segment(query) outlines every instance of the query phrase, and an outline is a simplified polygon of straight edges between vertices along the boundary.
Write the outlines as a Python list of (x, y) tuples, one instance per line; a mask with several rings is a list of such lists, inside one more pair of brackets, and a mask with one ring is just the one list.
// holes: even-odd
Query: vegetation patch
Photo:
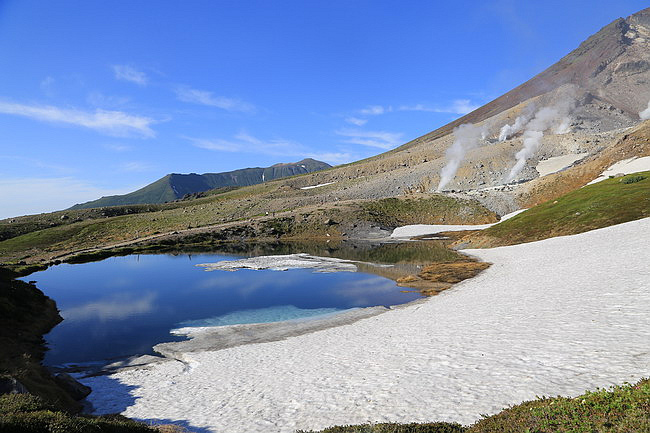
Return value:
[[(464, 433), (467, 429), (459, 424), (438, 422), (436, 423), (430, 423), (418, 424), (414, 423), (408, 424), (383, 423), (377, 424), (352, 425), (344, 426), (336, 426), (322, 430), (318, 433)], [(295, 433), (316, 433), (312, 431), (308, 432), (300, 430)]]
[(147, 433), (160, 431), (142, 423), (137, 422), (121, 416), (109, 416), (97, 417), (72, 415), (57, 409), (40, 398), (29, 394), (5, 394), (0, 396), (0, 432), (23, 433), (85, 433), (89, 432), (106, 433)]
[(40, 364), (44, 354), (44, 341), (42, 336), (62, 320), (59, 315), (54, 302), (46, 296), (32, 284), (15, 279), (16, 274), (0, 267), (0, 379), (17, 380), (31, 392), (49, 401), (55, 402), (58, 409), (77, 410), (81, 407), (62, 389), (57, 384), (44, 367)]
[(437, 262), (431, 263), (424, 267), (421, 272), (416, 275), (409, 275), (396, 280), (399, 286), (406, 287), (417, 288), (424, 296), (431, 296), (435, 295), (457, 283), (466, 279), (472, 278), (490, 266), (490, 263), (476, 261), (461, 255), (461, 259), (451, 262)]
[[(524, 243), (558, 236), (575, 234), (643, 218), (650, 217), (650, 172), (642, 172), (619, 179), (607, 179), (595, 184), (585, 186), (556, 199), (536, 206), (508, 220), (476, 233), (460, 241), (470, 241), (472, 246), (487, 247)], [(635, 179), (626, 183), (625, 179)]]
[(621, 179), (621, 183), (628, 184), (639, 182), (646, 179), (646, 176), (626, 176)]
[(589, 392), (574, 398), (561, 397), (549, 398), (541, 398), (511, 407), (493, 416), (487, 417), (468, 427), (445, 423), (417, 424), (369, 424), (353, 426), (339, 426), (322, 430), (318, 433), (506, 433), (645, 433), (650, 432), (650, 380), (645, 379), (634, 385), (630, 384)]
[(464, 262), (440, 263), (434, 263), (426, 266), (418, 276), (423, 279), (428, 281), (454, 284), (473, 277), (490, 266), (490, 264), (485, 262), (469, 261), (462, 261)]
[(497, 222), (496, 215), (474, 200), (462, 200), (437, 194), (433, 195), (410, 198), (389, 198), (359, 203), (362, 209), (358, 219), (371, 221), (386, 227), (395, 227), (412, 224), (464, 224), (471, 223), (476, 224)]
[(490, 433), (494, 432), (513, 433), (517, 432), (560, 433), (621, 432), (650, 432), (650, 381), (646, 379), (634, 385), (628, 384), (608, 389), (602, 389), (573, 398), (560, 397), (552, 398), (543, 398), (515, 406), (478, 422), (469, 429), (467, 433)]

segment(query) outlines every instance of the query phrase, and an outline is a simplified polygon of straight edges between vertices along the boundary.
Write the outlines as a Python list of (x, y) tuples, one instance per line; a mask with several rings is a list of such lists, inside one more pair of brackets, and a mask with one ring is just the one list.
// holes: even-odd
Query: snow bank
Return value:
[(426, 224), (409, 225), (396, 228), (391, 234), (391, 238), (400, 239), (409, 239), (413, 237), (449, 231), (480, 230), (487, 228), (511, 218), (527, 209), (521, 209), (505, 215), (496, 223), (478, 225), (424, 225)]
[(398, 422), (455, 421), (467, 424), (510, 405), (542, 395), (578, 395), (586, 390), (637, 380), (650, 372), (650, 352), (646, 349), (650, 332), (650, 252), (649, 248), (650, 218), (580, 234), (502, 248), (467, 251), (494, 265), (482, 273), (433, 298), (346, 325), (273, 342), (240, 346), (213, 352), (187, 353), (181, 361), (172, 361), (82, 380), (95, 391), (88, 397), (99, 413), (121, 412), (127, 416), (142, 419), (176, 420), (195, 428), (218, 432), (292, 432), (296, 429), (320, 429), (331, 425), (389, 421)]
[(541, 161), (537, 164), (536, 169), (541, 177), (560, 171), (570, 166), (577, 161), (585, 158), (590, 153), (581, 153), (575, 154), (575, 153), (556, 157), (552, 157)]
[(596, 183), (606, 179), (610, 176), (622, 173), (623, 174), (628, 174), (637, 172), (650, 170), (650, 156), (643, 157), (634, 157), (620, 161), (612, 165), (597, 178), (588, 183), (588, 185)]
[(336, 183), (337, 182), (327, 182), (329, 183), (325, 183), (309, 186), (299, 188), (302, 190), (307, 190), (321, 187), (329, 185)]
[(241, 269), (269, 270), (284, 271), (291, 269), (312, 269), (316, 272), (357, 272), (357, 266), (352, 261), (334, 258), (313, 256), (305, 253), (296, 253), (298, 254), (282, 255), (260, 256), (237, 260), (227, 261), (222, 261), (214, 263), (197, 264), (198, 267), (204, 267), (206, 271), (220, 270), (233, 271)]

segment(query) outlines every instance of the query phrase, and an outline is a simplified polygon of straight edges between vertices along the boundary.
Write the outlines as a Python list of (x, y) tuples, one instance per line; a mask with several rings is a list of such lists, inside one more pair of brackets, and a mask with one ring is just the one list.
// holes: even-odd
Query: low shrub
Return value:
[[(437, 422), (433, 423), (416, 424), (418, 423), (404, 424), (386, 423), (342, 426), (337, 426), (325, 429), (318, 433), (463, 433), (468, 430), (459, 424), (453, 423)], [(311, 433), (304, 431), (298, 431), (295, 433)]]
[(647, 177), (638, 175), (639, 176), (628, 176), (621, 179), (621, 183), (628, 184), (630, 184), (642, 181), (643, 180)]

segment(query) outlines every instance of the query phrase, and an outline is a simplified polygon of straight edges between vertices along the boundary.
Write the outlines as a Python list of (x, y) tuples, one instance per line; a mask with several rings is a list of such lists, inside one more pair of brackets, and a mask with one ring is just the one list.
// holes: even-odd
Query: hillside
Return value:
[[(642, 121), (638, 113), (647, 108), (650, 90), (650, 7), (629, 17), (615, 20), (556, 63), (516, 88), (464, 117), (395, 149), (358, 162), (293, 177), (271, 180), (287, 167), (283, 166), (227, 176), (170, 175), (132, 194), (144, 196), (159, 203), (155, 205), (126, 205), (94, 210), (81, 210), (81, 206), (105, 206), (116, 202), (92, 202), (64, 212), (23, 217), (0, 221), (0, 259), (5, 262), (50, 260), (73, 251), (102, 248), (133, 243), (173, 234), (177, 242), (196, 233), (230, 233), (214, 239), (246, 239), (259, 236), (324, 237), (328, 235), (337, 239), (379, 238), (398, 225), (416, 222), (434, 224), (479, 224), (521, 208), (528, 208), (562, 196), (588, 183), (611, 165), (624, 159), (650, 155), (650, 121)], [(552, 120), (564, 124), (561, 131), (550, 123), (537, 128), (539, 137), (523, 161), (517, 160), (526, 143), (529, 125), (500, 141), (500, 131), (526, 115), (529, 124), (540, 123), (532, 118), (564, 103), (566, 112)], [(445, 153), (460, 139), (453, 127), (470, 122), (482, 132), (473, 143), (467, 143), (454, 175), (438, 193), (442, 169), (450, 163)], [(263, 175), (266, 182), (230, 190), (207, 188), (233, 183), (233, 179), (261, 181)], [(441, 196), (460, 202), (461, 212), (426, 203), (443, 203)], [(418, 201), (420, 208), (429, 210), (416, 216), (408, 216), (409, 198)], [(181, 201), (161, 203), (179, 198), (196, 188), (209, 190)], [(554, 163), (558, 158), (569, 161), (548, 172), (541, 168), (543, 164)], [(506, 179), (516, 161), (522, 164), (511, 180)], [(399, 198), (393, 202), (382, 201), (390, 198)]]
[(134, 192), (122, 195), (109, 196), (85, 203), (73, 205), (70, 209), (82, 209), (122, 205), (163, 203), (176, 200), (188, 195), (218, 188), (249, 186), (272, 180), (290, 176), (318, 171), (331, 167), (329, 164), (309, 158), (293, 163), (281, 163), (263, 168), (258, 167), (241, 169), (227, 172), (198, 174), (194, 173), (188, 174), (169, 174), (158, 180)]

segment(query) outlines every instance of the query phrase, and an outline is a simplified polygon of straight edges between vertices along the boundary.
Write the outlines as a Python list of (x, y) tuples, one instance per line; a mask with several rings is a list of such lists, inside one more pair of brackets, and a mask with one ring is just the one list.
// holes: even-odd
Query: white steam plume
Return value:
[(639, 115), (642, 120), (646, 120), (650, 119), (650, 102), (648, 102), (648, 107), (640, 112)]
[(523, 148), (515, 155), (516, 161), (506, 178), (506, 183), (512, 181), (516, 176), (524, 167), (528, 158), (534, 155), (540, 145), (545, 130), (552, 129), (554, 133), (559, 134), (568, 132), (570, 124), (570, 120), (569, 115), (576, 103), (572, 100), (566, 100), (552, 107), (545, 107), (541, 109), (536, 113), (534, 118), (527, 124), (523, 136)]
[(521, 131), (528, 121), (528, 119), (522, 116), (518, 116), (515, 121), (512, 125), (507, 124), (502, 127), (500, 131), (498, 140), (501, 142), (504, 141), (518, 132)]
[(506, 140), (514, 135), (524, 129), (524, 128), (533, 116), (535, 107), (534, 108), (534, 104), (528, 104), (524, 109), (522, 114), (516, 118), (514, 123), (511, 125), (507, 124), (502, 127), (500, 131), (498, 140), (501, 142)]
[(440, 181), (436, 191), (441, 191), (454, 177), (460, 165), (464, 158), (467, 151), (479, 146), (481, 138), (485, 135), (485, 128), (477, 126), (473, 124), (463, 124), (455, 128), (453, 132), (455, 139), (452, 145), (446, 150), (446, 157), (447, 163), (441, 171)]

